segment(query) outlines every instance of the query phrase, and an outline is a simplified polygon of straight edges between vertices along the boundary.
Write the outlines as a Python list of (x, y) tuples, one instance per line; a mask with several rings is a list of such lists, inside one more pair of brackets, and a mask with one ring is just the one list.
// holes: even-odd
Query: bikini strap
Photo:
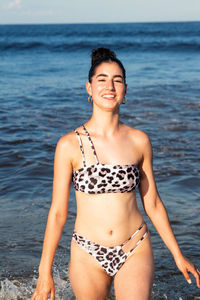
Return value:
[(77, 135), (79, 141), (81, 153), (82, 155), (83, 163), (84, 167), (86, 167), (86, 163), (85, 156), (84, 152), (83, 147), (82, 141), (79, 133), (77, 130), (74, 130)]
[[(144, 239), (147, 235), (148, 233), (148, 229), (146, 229), (145, 233), (143, 235), (137, 242), (135, 245), (130, 251), (126, 252), (125, 252), (127, 256), (128, 257)], [(146, 223), (144, 221), (140, 226), (133, 234), (130, 238), (120, 245), (120, 247), (122, 247), (137, 234), (143, 227)]]
[(130, 236), (125, 242), (120, 245), (121, 246), (123, 246), (130, 240), (142, 229), (145, 224), (145, 222), (143, 222), (140, 226), (133, 234), (133, 235)]
[(94, 145), (88, 131), (87, 130), (83, 124), (82, 126), (86, 134), (91, 145), (91, 147), (93, 151), (93, 153), (95, 157), (97, 164), (99, 164), (99, 162), (96, 152)]
[(143, 235), (137, 242), (133, 248), (128, 252), (127, 253), (128, 257), (136, 248), (144, 239), (147, 235), (148, 233), (148, 229)]

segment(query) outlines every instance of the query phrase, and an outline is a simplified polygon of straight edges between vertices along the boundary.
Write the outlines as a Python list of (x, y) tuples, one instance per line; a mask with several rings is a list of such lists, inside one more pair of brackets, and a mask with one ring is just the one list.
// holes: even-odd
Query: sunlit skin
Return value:
[[(93, 112), (90, 120), (84, 124), (89, 132), (94, 144), (100, 162), (113, 165), (120, 164), (138, 164), (141, 176), (139, 190), (144, 209), (174, 258), (176, 265), (183, 274), (186, 280), (190, 283), (189, 271), (193, 274), (198, 288), (200, 273), (188, 259), (184, 257), (178, 245), (169, 222), (167, 213), (157, 191), (152, 165), (152, 147), (148, 137), (144, 132), (130, 127), (119, 121), (119, 109), (127, 90), (121, 69), (116, 62), (104, 62), (97, 67), (91, 82), (86, 83), (87, 92), (92, 97)], [(154, 275), (154, 263), (150, 235), (149, 233), (117, 273), (114, 279), (107, 275), (94, 258), (81, 248), (72, 240), (71, 245), (71, 253), (69, 269), (69, 277), (77, 300), (106, 300), (113, 280), (116, 300), (128, 300), (133, 299), (146, 300), (150, 298)], [(39, 268), (39, 279), (32, 300), (47, 300), (49, 294), (51, 300), (55, 300), (55, 290), (52, 275), (52, 265), (55, 254), (68, 213), (68, 204), (70, 191), (72, 172), (84, 166), (77, 137), (73, 131), (60, 138), (56, 148), (54, 166), (54, 176), (52, 202), (48, 217), (41, 260)], [(93, 195), (76, 191), (77, 213), (75, 224), (75, 231), (102, 246), (116, 246), (127, 240), (143, 221), (143, 217), (138, 208), (136, 198), (136, 191), (126, 193), (112, 193)], [(82, 127), (78, 127), (78, 131), (83, 142), (87, 165), (96, 164), (90, 145)], [(123, 247), (123, 251), (129, 251), (143, 234), (146, 228)]]
[(96, 72), (92, 79), (92, 82), (87, 82), (86, 87), (88, 93), (93, 99), (93, 105), (98, 107), (103, 110), (114, 113), (114, 112), (118, 113), (120, 105), (121, 104), (126, 93), (127, 85), (126, 87), (121, 69), (117, 63), (111, 62), (113, 63), (103, 63), (98, 67)]

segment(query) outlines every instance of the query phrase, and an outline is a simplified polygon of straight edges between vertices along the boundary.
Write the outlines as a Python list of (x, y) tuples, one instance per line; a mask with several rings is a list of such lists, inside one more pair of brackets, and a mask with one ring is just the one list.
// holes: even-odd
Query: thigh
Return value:
[(112, 278), (106, 274), (106, 273), (95, 259), (94, 257), (89, 254), (77, 245), (72, 239), (71, 248), (71, 254), (69, 270), (69, 276), (72, 288), (77, 300), (105, 300), (109, 294), (110, 288), (112, 282)]
[(114, 280), (114, 284), (116, 297), (117, 300), (128, 300), (133, 299), (142, 300), (146, 300), (150, 299), (151, 291), (153, 283), (154, 273), (154, 263), (152, 250), (150, 238), (149, 234), (145, 239), (136, 249), (134, 253), (126, 260), (124, 264), (121, 268), (117, 273)]

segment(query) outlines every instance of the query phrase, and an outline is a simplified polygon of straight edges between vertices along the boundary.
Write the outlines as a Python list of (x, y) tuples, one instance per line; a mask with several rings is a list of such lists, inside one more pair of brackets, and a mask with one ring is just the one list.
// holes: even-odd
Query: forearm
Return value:
[(177, 242), (170, 224), (168, 216), (165, 207), (159, 197), (158, 199), (155, 206), (150, 208), (147, 212), (148, 215), (156, 229), (160, 235), (165, 244), (168, 248), (172, 254), (175, 259), (179, 257), (182, 255), (181, 251)]
[(39, 268), (39, 274), (50, 275), (51, 273), (54, 258), (55, 254), (59, 241), (61, 237), (62, 231), (66, 220), (65, 220), (54, 213), (50, 213), (52, 212), (50, 211), (47, 222), (47, 224), (45, 232), (42, 255)]

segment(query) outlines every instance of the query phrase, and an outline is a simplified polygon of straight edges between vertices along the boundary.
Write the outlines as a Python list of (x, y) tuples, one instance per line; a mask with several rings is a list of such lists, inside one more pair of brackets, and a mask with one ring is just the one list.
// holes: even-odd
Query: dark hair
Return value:
[(91, 59), (91, 69), (90, 67), (88, 78), (89, 82), (91, 82), (96, 70), (96, 69), (101, 63), (106, 62), (116, 62), (119, 66), (121, 69), (123, 74), (124, 82), (126, 82), (126, 72), (124, 67), (120, 60), (117, 58), (115, 53), (111, 50), (107, 48), (98, 48), (92, 50)]

